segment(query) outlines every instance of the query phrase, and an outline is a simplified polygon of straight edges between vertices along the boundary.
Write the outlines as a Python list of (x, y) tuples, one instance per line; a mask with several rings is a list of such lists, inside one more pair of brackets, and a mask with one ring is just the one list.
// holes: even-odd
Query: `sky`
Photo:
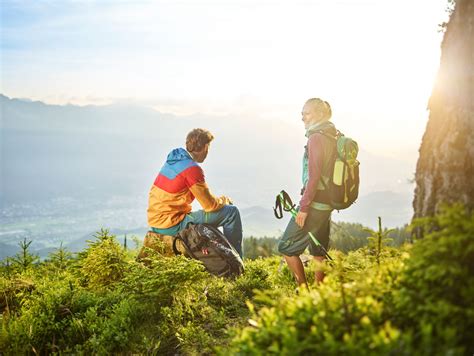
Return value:
[(438, 25), (447, 19), (447, 0), (325, 0), (303, 1), (292, 0), (270, 1), (258, 0), (170, 1), (80, 1), (54, 0), (20, 1), (0, 0), (1, 20), (1, 65), (0, 92), (10, 97), (39, 100), (52, 104), (102, 105), (119, 101), (131, 102), (150, 106), (161, 112), (183, 115), (198, 113), (232, 118), (231, 125), (245, 119), (266, 120), (270, 126), (273, 120), (283, 120), (301, 126), (301, 108), (308, 97), (320, 97), (329, 102), (333, 109), (333, 120), (339, 129), (358, 140), (361, 147), (370, 152), (414, 162), (428, 116), (426, 108), (439, 65), (441, 36)]

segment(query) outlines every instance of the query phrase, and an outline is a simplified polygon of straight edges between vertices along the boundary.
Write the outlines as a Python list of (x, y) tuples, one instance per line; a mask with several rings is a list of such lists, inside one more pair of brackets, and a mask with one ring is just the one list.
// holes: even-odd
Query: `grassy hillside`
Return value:
[[(322, 285), (296, 291), (292, 277), (278, 256), (246, 260), (246, 273), (232, 281), (209, 275), (199, 262), (180, 257), (167, 258), (156, 254), (145, 264), (134, 261), (137, 251), (126, 249), (104, 230), (84, 250), (75, 256), (62, 249), (56, 250), (47, 261), (39, 263), (28, 252), (27, 246), (15, 259), (3, 260), (0, 281), (0, 300), (1, 316), (0, 353), (5, 355), (58, 353), (95, 354), (125, 353), (144, 354), (238, 354), (247, 355), (344, 354), (465, 355), (474, 352), (474, 243), (474, 215), (466, 213), (461, 207), (455, 207), (424, 223), (432, 232), (413, 244), (398, 248), (386, 246), (384, 239), (388, 232), (374, 233), (367, 246), (348, 253), (331, 249), (335, 262), (325, 266), (327, 277)], [(315, 266), (311, 264), (307, 268), (310, 282)]]

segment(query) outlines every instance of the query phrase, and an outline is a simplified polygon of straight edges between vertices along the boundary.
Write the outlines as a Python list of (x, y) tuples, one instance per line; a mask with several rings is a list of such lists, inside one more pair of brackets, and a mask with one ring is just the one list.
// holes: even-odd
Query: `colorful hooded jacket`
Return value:
[(226, 197), (220, 197), (218, 198), (212, 195), (206, 183), (203, 171), (199, 165), (193, 160), (188, 152), (182, 148), (177, 148), (170, 152), (164, 165), (161, 169), (150, 190), (149, 197), (149, 204), (147, 212), (149, 226), (160, 229), (164, 229), (172, 227), (181, 222), (184, 218), (192, 209), (191, 204), (196, 197), (204, 211), (209, 212), (219, 210), (226, 202)]

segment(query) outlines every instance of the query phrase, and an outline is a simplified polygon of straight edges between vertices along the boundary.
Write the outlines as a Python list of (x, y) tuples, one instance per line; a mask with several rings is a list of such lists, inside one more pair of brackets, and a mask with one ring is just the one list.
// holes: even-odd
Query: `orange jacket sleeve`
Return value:
[(204, 210), (204, 211), (209, 212), (216, 211), (222, 208), (226, 204), (228, 203), (228, 199), (225, 197), (216, 197), (211, 193), (209, 188), (205, 182), (196, 183), (190, 187), (190, 190), (194, 196), (198, 201)]
[(204, 211), (209, 212), (215, 211), (221, 209), (225, 204), (229, 203), (229, 199), (225, 197), (216, 197), (211, 193), (209, 188), (205, 180), (204, 173), (198, 165), (194, 170), (190, 171), (190, 174), (186, 176), (186, 181), (190, 191), (193, 195), (198, 201), (204, 210)]

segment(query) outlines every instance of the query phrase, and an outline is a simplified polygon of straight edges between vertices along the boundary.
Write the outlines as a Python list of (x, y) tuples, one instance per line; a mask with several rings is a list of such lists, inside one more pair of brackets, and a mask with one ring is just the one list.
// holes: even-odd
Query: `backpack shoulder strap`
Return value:
[(180, 236), (176, 235), (173, 239), (172, 249), (175, 254), (175, 255), (179, 255), (183, 254), (177, 249), (177, 239), (178, 241), (179, 239), (186, 248), (186, 244), (185, 244), (183, 239)]
[(182, 254), (177, 248), (177, 241), (180, 240), (187, 254), (191, 257), (195, 259), (197, 259), (191, 250), (191, 249), (180, 235), (178, 233), (173, 239), (173, 243), (172, 245), (173, 251), (177, 256)]
[[(330, 159), (334, 160), (338, 155), (338, 151), (337, 147), (338, 139), (343, 136), (345, 135), (338, 130), (336, 130), (336, 134), (334, 135), (322, 130), (318, 130), (320, 131), (315, 131), (327, 138), (333, 143), (334, 147), (334, 156)], [(328, 185), (325, 180), (321, 177), (321, 179), (320, 180), (324, 188), (324, 190), (328, 190)]]
[(315, 132), (318, 133), (319, 133), (324, 136), (328, 138), (333, 140), (337, 140), (339, 136), (345, 136), (338, 130), (337, 129), (336, 135), (332, 135), (327, 132), (322, 130), (319, 130)]

